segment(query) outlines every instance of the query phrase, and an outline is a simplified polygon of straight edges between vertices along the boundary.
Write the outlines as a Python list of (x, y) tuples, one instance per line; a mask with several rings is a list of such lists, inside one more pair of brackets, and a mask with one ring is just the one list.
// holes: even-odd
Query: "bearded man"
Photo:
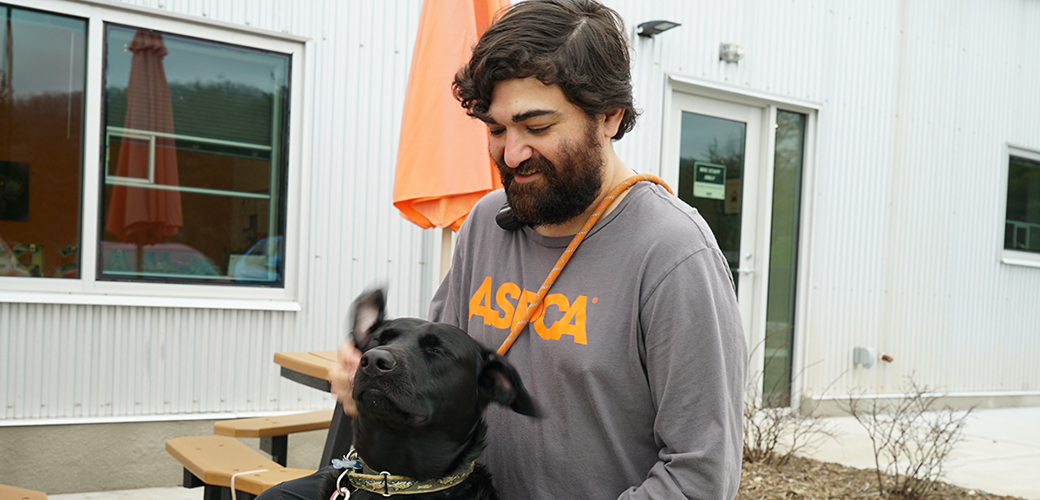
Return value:
[[(456, 325), (492, 349), (500, 344), (542, 411), (538, 420), (494, 407), (488, 413), (488, 446), (480, 460), (491, 470), (499, 495), (505, 499), (597, 499), (734, 498), (739, 484), (742, 447), (742, 409), (747, 353), (730, 269), (703, 217), (656, 182), (634, 182), (636, 174), (614, 151), (613, 144), (633, 128), (637, 115), (633, 105), (629, 55), (623, 22), (616, 12), (592, 0), (531, 0), (515, 4), (490, 26), (474, 48), (471, 60), (456, 75), (453, 92), (468, 113), (488, 125), (489, 151), (500, 171), (504, 187), (479, 201), (460, 230), (451, 268), (432, 300), (429, 319)], [(360, 354), (347, 344), (329, 375), (347, 414), (354, 412), (350, 383)], [(519, 228), (503, 229), (495, 219), (507, 203)], [(615, 197), (610, 191), (627, 183), (635, 184)], [(581, 243), (567, 261), (569, 244)], [(556, 279), (545, 278), (564, 264)]]

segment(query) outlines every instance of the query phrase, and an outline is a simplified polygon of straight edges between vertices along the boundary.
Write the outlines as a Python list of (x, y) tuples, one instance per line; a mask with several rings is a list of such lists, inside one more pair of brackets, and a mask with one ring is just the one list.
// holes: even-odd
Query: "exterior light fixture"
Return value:
[(681, 24), (664, 20), (656, 20), (642, 23), (638, 25), (637, 32), (639, 36), (648, 38), (678, 26)]

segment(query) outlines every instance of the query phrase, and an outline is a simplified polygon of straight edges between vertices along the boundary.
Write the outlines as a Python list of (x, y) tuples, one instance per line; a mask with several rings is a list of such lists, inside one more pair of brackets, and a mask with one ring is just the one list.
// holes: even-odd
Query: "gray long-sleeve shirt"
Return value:
[[(494, 473), (496, 486), (503, 499), (612, 498), (682, 498), (733, 499), (739, 484), (742, 451), (741, 424), (747, 350), (729, 268), (704, 220), (691, 208), (659, 186), (644, 181), (631, 188), (625, 198), (591, 230), (549, 292), (543, 306), (507, 354), (544, 415), (536, 420), (494, 405), (488, 412), (488, 447), (480, 459)], [(479, 202), (460, 231), (452, 267), (431, 303), (430, 319), (457, 325), (493, 350), (506, 338), (518, 304), (530, 301), (572, 238), (545, 237), (526, 227), (513, 232), (500, 229), (493, 220), (506, 196), (497, 190)]]

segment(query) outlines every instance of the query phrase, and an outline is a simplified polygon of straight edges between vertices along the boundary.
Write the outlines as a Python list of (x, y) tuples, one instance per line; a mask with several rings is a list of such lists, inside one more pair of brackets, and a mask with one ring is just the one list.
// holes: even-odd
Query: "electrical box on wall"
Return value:
[(861, 365), (865, 368), (870, 368), (874, 365), (876, 357), (876, 351), (871, 347), (856, 347), (853, 352), (854, 364)]

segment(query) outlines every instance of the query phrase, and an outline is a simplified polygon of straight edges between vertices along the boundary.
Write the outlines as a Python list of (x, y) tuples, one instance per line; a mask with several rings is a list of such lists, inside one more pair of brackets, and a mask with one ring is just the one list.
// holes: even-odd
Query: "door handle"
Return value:
[(744, 274), (752, 274), (756, 271), (755, 270), (754, 268), (746, 267), (743, 267), (739, 268), (731, 268), (731, 271), (736, 272), (738, 272)]

